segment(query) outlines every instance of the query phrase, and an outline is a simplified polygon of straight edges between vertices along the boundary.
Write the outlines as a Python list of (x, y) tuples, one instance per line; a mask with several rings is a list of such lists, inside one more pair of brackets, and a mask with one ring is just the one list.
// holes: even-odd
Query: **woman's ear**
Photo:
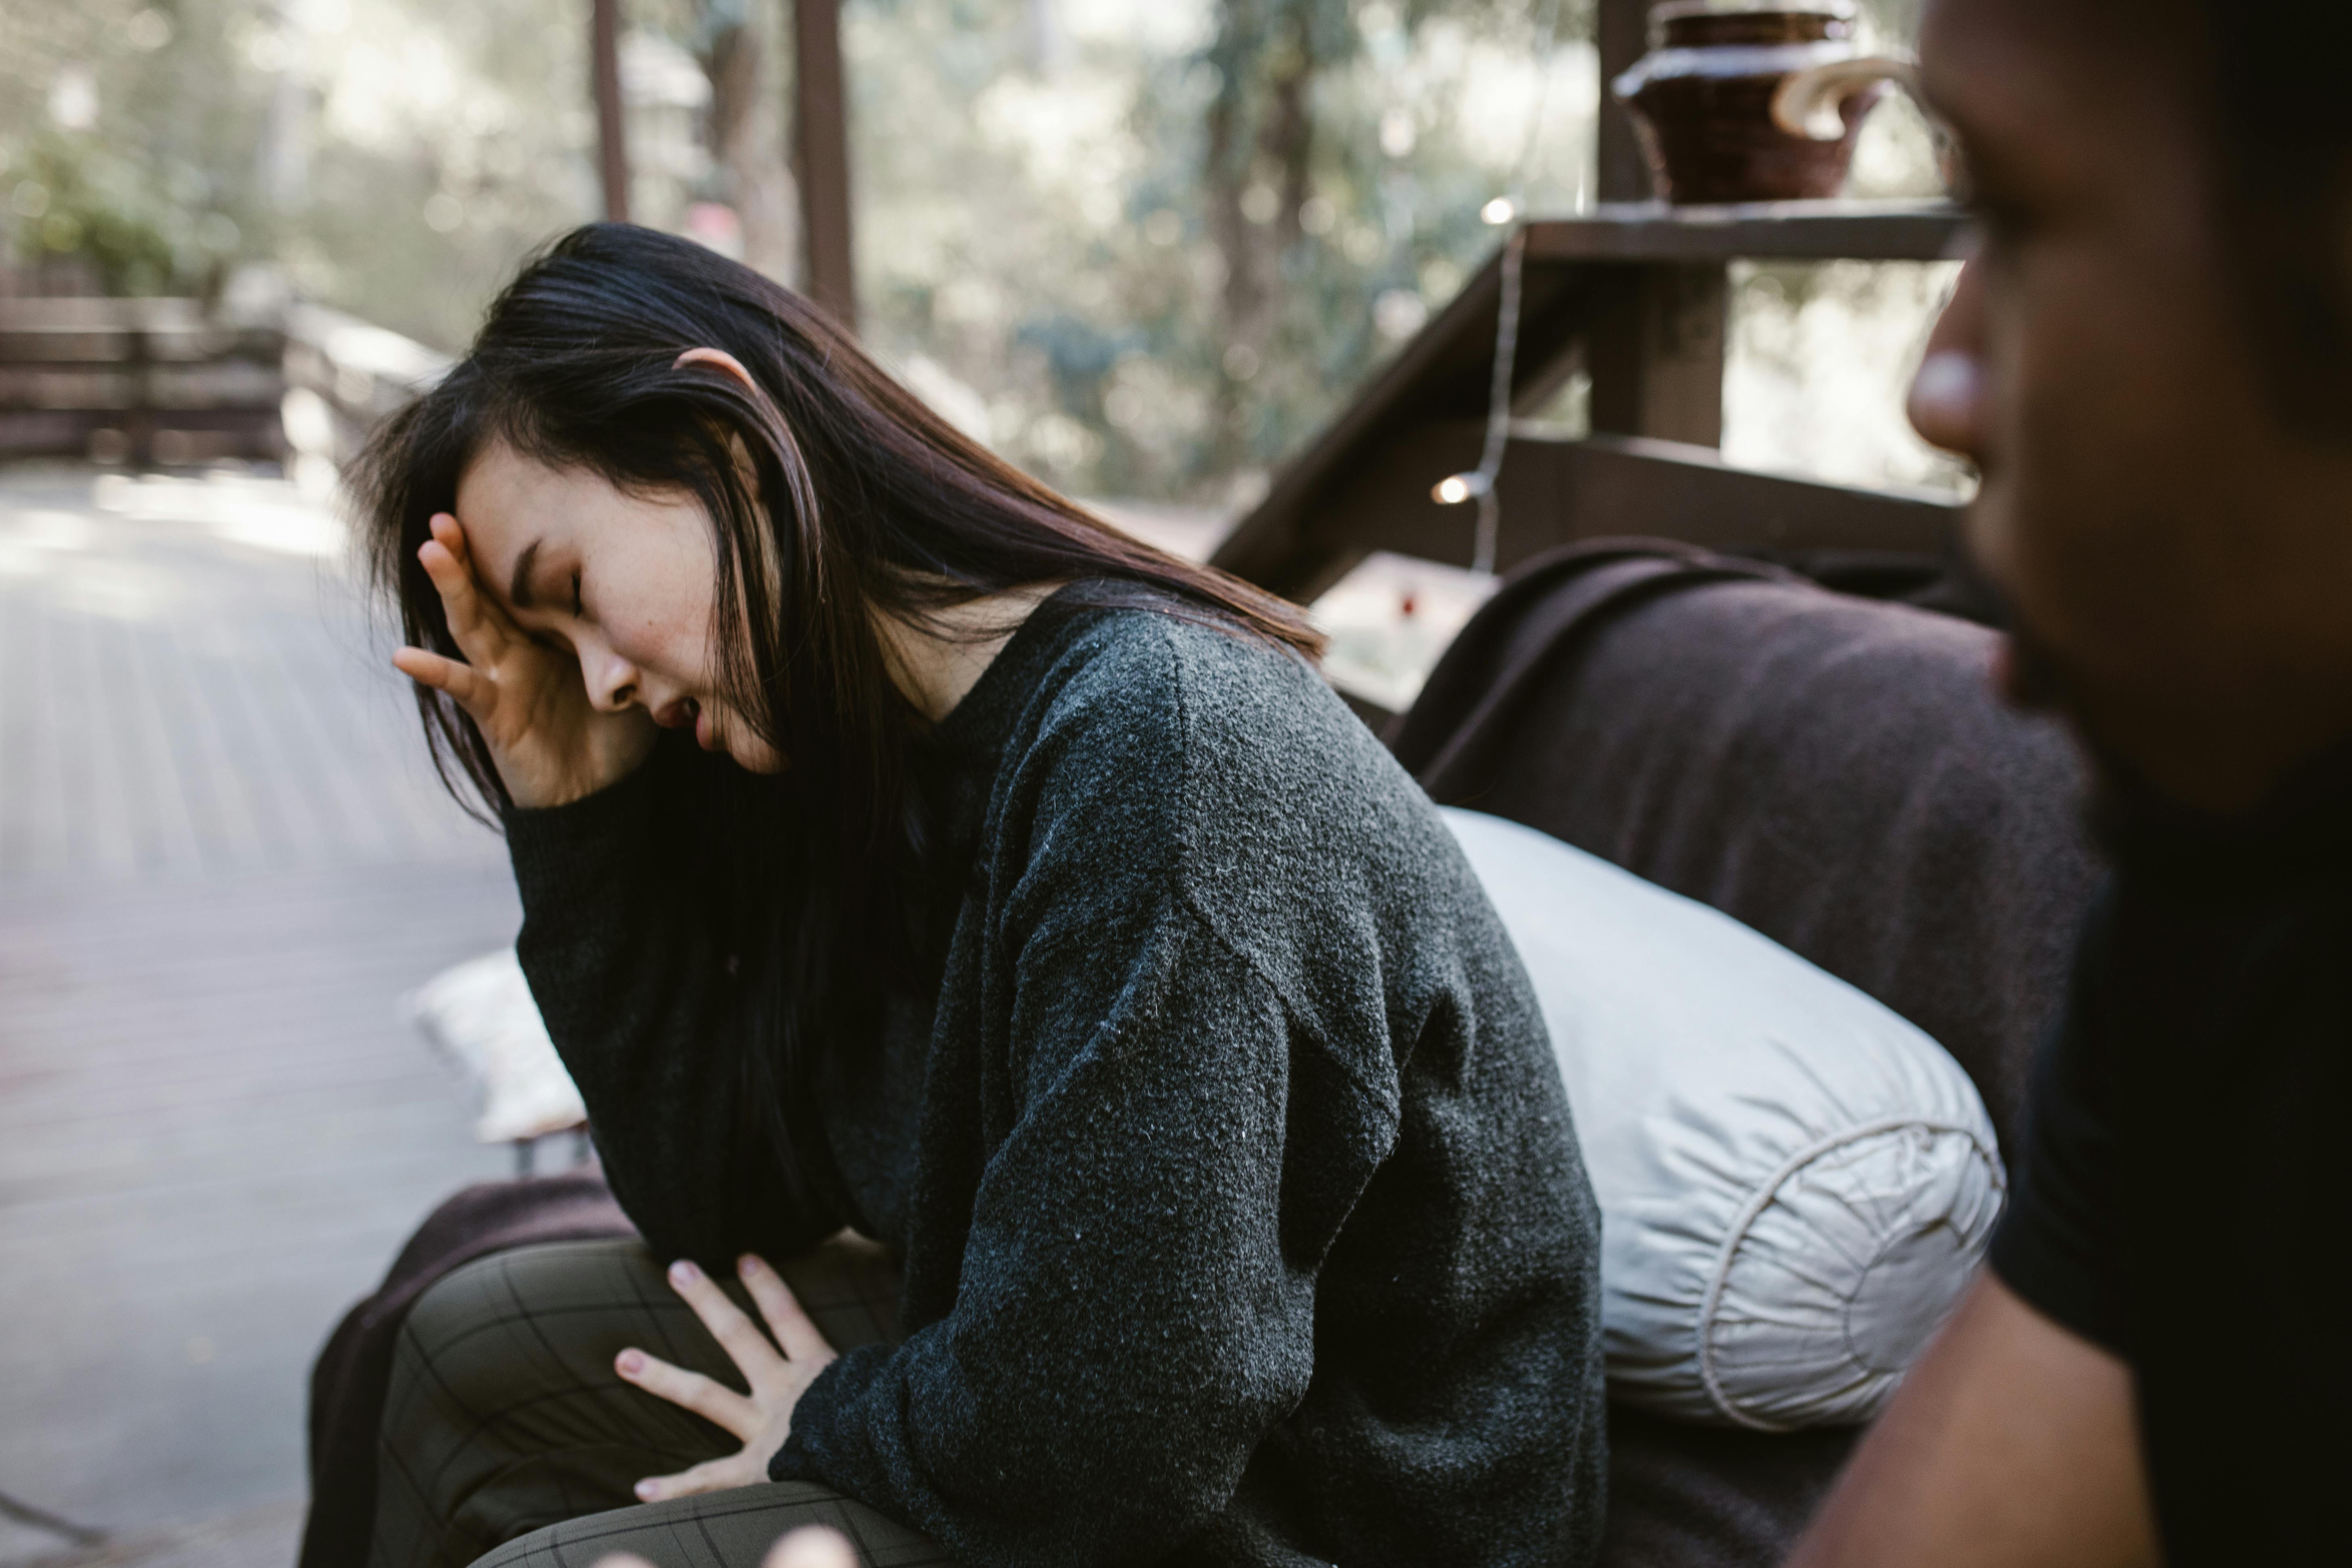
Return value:
[(731, 353), (715, 347), (698, 346), (686, 350), (674, 361), (673, 369), (691, 363), (708, 363), (719, 368), (731, 374), (743, 384), (747, 391), (759, 395), (759, 388), (748, 369)]
[[(764, 403), (765, 397), (744, 365), (730, 353), (714, 347), (701, 346), (684, 351), (674, 363), (673, 369), (691, 363), (707, 363), (720, 369), (735, 377), (755, 398)], [(726, 437), (739, 472), (747, 485), (757, 489), (757, 468), (740, 434), (730, 429)]]

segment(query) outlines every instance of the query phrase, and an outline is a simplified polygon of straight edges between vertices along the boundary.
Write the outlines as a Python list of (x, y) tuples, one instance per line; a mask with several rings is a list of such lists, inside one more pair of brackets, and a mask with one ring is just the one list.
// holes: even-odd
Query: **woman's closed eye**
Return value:
[[(532, 641), (551, 651), (576, 658), (576, 650), (571, 639), (558, 629), (533, 630), (528, 634)], [(585, 619), (582, 573), (575, 569), (570, 575), (570, 616), (575, 623)]]

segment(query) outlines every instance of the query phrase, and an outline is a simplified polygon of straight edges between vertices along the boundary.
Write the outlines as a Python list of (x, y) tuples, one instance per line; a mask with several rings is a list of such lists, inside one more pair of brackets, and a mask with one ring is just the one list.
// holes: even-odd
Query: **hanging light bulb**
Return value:
[(1480, 208), (1480, 216), (1483, 222), (1489, 226), (1498, 226), (1508, 224), (1517, 215), (1516, 204), (1507, 196), (1496, 196), (1486, 203)]

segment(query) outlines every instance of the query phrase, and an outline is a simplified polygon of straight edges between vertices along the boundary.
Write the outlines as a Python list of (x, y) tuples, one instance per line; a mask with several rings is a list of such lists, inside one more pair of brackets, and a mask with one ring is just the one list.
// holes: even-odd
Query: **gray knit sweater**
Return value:
[[(970, 1567), (1114, 1563), (1560, 1565), (1589, 1563), (1601, 1534), (1604, 1453), (1597, 1293), (1598, 1218), (1530, 984), (1459, 850), (1425, 796), (1304, 661), (1267, 645), (1149, 608), (1086, 608), (1067, 590), (1027, 623), (925, 745), (929, 773), (945, 783), (940, 977), (829, 1096), (824, 1125), (858, 1222), (903, 1259), (905, 1343), (846, 1352), (806, 1391), (773, 1475), (822, 1480), (930, 1532)], [(676, 780), (658, 763), (583, 803), (509, 818), (525, 911), (522, 958), (556, 1042), (583, 1092), (615, 1192), (656, 1247), (717, 1256), (760, 1240), (752, 1226), (718, 1234), (716, 1183), (741, 1180), (731, 1072), (709, 1047), (725, 963), (677, 901)]]

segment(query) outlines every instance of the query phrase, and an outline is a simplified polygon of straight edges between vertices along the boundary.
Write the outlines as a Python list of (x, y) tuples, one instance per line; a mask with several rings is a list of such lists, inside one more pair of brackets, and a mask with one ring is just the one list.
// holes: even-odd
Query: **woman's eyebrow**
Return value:
[(513, 609), (526, 610), (533, 607), (530, 582), (541, 541), (534, 540), (522, 550), (515, 563), (509, 585), (509, 604)]

